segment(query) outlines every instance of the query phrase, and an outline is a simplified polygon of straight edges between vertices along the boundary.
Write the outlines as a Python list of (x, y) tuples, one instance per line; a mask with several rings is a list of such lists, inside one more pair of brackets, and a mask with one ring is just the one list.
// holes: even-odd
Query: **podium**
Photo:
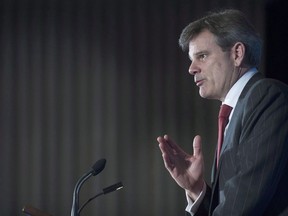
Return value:
[(29, 216), (52, 216), (51, 214), (44, 212), (41, 210), (34, 207), (30, 205), (26, 205), (22, 208), (22, 212)]

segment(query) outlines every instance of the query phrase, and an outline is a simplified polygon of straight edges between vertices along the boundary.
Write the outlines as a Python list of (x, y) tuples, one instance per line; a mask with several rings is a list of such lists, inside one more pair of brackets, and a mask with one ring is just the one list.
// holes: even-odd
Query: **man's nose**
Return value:
[(194, 75), (195, 75), (195, 74), (200, 72), (200, 68), (193, 62), (191, 62), (191, 63), (188, 70), (189, 72), (189, 74)]

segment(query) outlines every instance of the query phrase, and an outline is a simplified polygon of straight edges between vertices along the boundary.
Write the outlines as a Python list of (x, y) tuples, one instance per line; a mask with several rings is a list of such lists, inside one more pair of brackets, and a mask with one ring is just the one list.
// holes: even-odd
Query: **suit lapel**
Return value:
[(264, 77), (261, 73), (256, 73), (248, 82), (244, 88), (239, 98), (232, 117), (229, 125), (227, 129), (226, 136), (224, 140), (219, 160), (219, 166), (217, 170), (216, 165), (216, 153), (214, 157), (214, 162), (212, 168), (211, 177), (212, 189), (212, 193), (210, 207), (210, 212), (212, 213), (214, 209), (215, 209), (219, 202), (219, 198), (218, 194), (219, 190), (219, 176), (221, 168), (222, 161), (221, 159), (221, 155), (225, 150), (230, 142), (227, 140), (232, 140), (233, 132), (234, 128), (233, 126), (233, 122), (236, 122), (237, 117), (239, 117), (241, 110), (242, 112), (243, 107), (240, 107), (241, 102), (253, 84)]
[[(220, 155), (219, 162), (219, 169), (217, 170), (220, 170), (221, 162), (221, 155), (225, 150), (227, 147), (229, 143), (228, 140), (231, 140), (231, 137), (233, 133), (234, 128), (233, 126), (233, 122), (235, 122), (235, 119), (239, 118), (239, 113), (242, 112), (243, 108), (242, 106), (240, 107), (239, 108), (239, 104), (243, 104), (241, 102), (246, 95), (250, 88), (259, 80), (263, 78), (263, 75), (260, 73), (256, 73), (248, 82), (245, 86), (239, 98), (235, 108), (234, 107), (234, 112), (229, 125), (227, 129), (226, 136), (224, 139)], [(216, 177), (218, 178), (217, 175)]]

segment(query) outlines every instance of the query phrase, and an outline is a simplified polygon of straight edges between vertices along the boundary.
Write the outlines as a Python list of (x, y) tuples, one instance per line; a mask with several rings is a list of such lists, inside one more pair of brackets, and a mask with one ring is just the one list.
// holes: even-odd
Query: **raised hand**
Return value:
[(158, 137), (157, 140), (159, 144), (159, 147), (162, 153), (163, 160), (166, 168), (170, 174), (180, 187), (186, 190), (189, 196), (194, 200), (198, 197), (203, 188), (204, 182), (203, 175), (204, 177), (204, 162), (201, 147), (201, 137), (198, 135), (194, 137), (193, 144), (193, 155), (188, 154), (181, 149), (168, 135), (164, 135), (164, 137)]

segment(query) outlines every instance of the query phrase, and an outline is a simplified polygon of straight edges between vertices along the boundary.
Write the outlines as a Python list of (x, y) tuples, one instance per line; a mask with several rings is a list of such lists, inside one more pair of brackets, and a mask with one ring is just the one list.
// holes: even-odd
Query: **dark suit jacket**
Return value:
[(260, 72), (251, 78), (241, 93), (226, 133), (219, 162), (219, 169), (212, 174), (212, 188), (208, 187), (205, 197), (196, 214), (198, 216), (215, 215), (228, 216), (249, 215), (253, 216), (270, 215), (268, 216), (281, 215), (288, 215), (288, 87), (279, 81), (263, 78)]

